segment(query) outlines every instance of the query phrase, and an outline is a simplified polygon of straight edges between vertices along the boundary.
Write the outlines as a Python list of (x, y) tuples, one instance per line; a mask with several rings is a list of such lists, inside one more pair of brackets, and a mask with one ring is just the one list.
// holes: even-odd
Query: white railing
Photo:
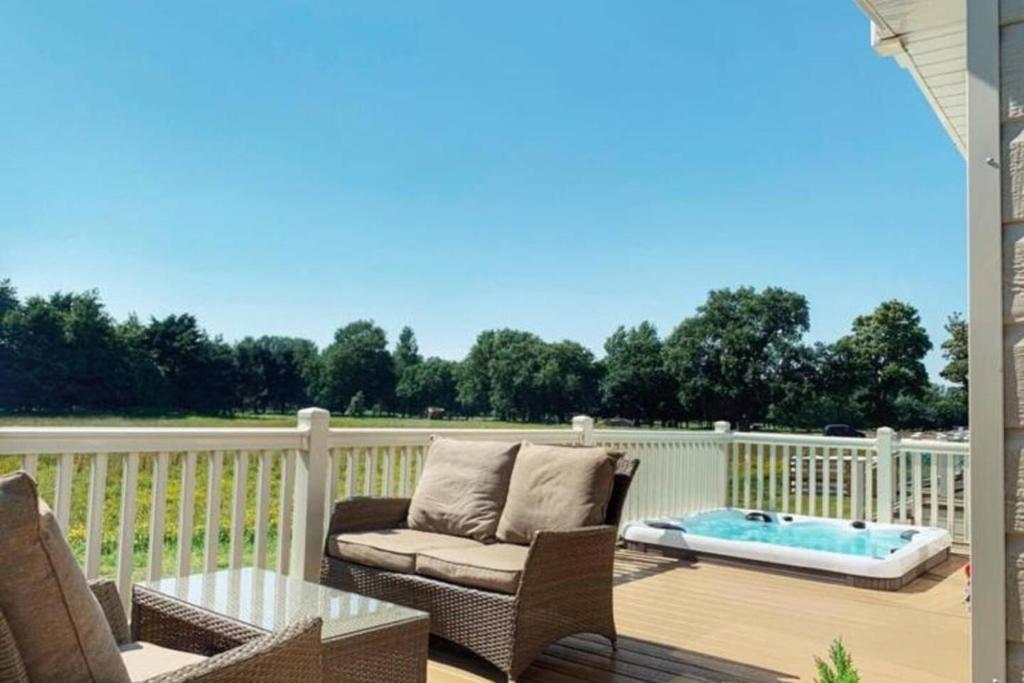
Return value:
[(908, 523), (945, 527), (958, 543), (969, 543), (970, 529), (968, 492), (970, 471), (969, 445), (964, 443), (918, 440), (898, 440), (890, 428), (881, 428), (875, 438), (854, 438), (732, 432), (729, 452), (730, 470), (730, 494), (728, 499), (731, 506), (845, 519)]
[[(0, 472), (20, 467), (35, 476), (90, 577), (115, 575), (126, 600), (133, 578), (178, 575), (219, 567), (261, 566), (312, 578), (317, 576), (331, 501), (341, 497), (409, 495), (416, 486), (433, 429), (330, 429), (328, 412), (318, 409), (300, 410), (296, 427), (247, 429), (0, 427)], [(729, 431), (729, 423), (716, 423), (714, 431), (595, 429), (592, 418), (580, 416), (566, 429), (444, 429), (442, 433), (453, 438), (606, 446), (638, 458), (642, 462), (624, 509), (624, 522), (655, 516), (676, 515), (727, 505), (856, 519), (894, 520), (948, 527), (959, 541), (969, 541), (968, 504), (969, 455), (967, 444), (894, 440), (891, 430), (880, 430), (877, 439), (852, 439)]]

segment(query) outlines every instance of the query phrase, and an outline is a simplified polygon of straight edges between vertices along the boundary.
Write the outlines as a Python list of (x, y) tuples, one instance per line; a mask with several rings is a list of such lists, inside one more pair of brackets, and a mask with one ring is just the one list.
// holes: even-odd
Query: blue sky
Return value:
[[(867, 22), (850, 0), (727, 3), (566, 1), (561, 2), (2, 3), (0, 9), (0, 269), (25, 295), (97, 287), (115, 316), (194, 312), (208, 329), (230, 340), (265, 333), (305, 336), (326, 344), (339, 324), (372, 317), (395, 337), (402, 324), (413, 325), (425, 353), (460, 358), (482, 329), (507, 326), (580, 341), (597, 351), (616, 326), (651, 319), (665, 335), (716, 287), (779, 285), (806, 294), (811, 305), (811, 340), (832, 340), (847, 330), (853, 317), (894, 296), (917, 305), (937, 347), (947, 313), (966, 307), (963, 162), (906, 73), (869, 48)], [(934, 351), (928, 365), (936, 373), (942, 359)]]

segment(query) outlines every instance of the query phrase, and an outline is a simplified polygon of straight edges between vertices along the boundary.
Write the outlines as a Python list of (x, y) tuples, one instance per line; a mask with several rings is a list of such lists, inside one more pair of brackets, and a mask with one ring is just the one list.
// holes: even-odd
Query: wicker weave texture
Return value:
[[(612, 601), (614, 551), (621, 508), (638, 465), (635, 459), (623, 458), (618, 461), (615, 488), (604, 525), (566, 531), (541, 531), (532, 543), (516, 596), (475, 589), (416, 575), (398, 573), (352, 563), (327, 556), (323, 560), (321, 581), (325, 584), (429, 612), (431, 633), (466, 647), (499, 668), (511, 678), (516, 678), (547, 646), (570, 634), (591, 632), (616, 640)], [(400, 511), (408, 506), (408, 499), (356, 499), (337, 502), (332, 516), (331, 533), (399, 527)]]
[(0, 683), (29, 683), (27, 672), (8, 623), (2, 611), (0, 611)]

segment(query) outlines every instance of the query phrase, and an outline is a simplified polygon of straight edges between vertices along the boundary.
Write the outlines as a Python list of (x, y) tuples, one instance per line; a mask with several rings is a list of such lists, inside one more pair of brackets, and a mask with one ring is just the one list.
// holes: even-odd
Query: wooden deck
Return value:
[[(591, 636), (571, 637), (549, 648), (520, 680), (538, 683), (618, 683), (686, 681), (736, 681), (769, 682), (813, 680), (813, 656), (825, 654), (833, 637), (842, 636), (865, 682), (962, 681), (968, 678), (969, 614), (962, 602), (964, 557), (956, 557), (899, 592), (879, 592), (740, 567), (705, 562), (693, 563), (623, 551), (616, 560), (616, 617), (621, 636), (619, 651), (612, 656), (607, 642)], [(474, 683), (504, 680), (483, 662), (437, 643), (432, 649), (428, 679), (430, 683)]]

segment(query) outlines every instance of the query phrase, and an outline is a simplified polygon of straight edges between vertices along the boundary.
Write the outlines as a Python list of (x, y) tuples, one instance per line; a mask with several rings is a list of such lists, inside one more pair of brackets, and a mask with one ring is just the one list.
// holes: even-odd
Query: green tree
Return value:
[(231, 413), (237, 406), (237, 368), (232, 348), (219, 337), (210, 337), (198, 324), (194, 316), (186, 314), (151, 320), (145, 331), (145, 344), (170, 386), (174, 406), (180, 410), (201, 413)]
[(15, 288), (9, 279), (2, 279), (0, 283), (0, 410), (14, 410), (18, 408), (19, 398), (16, 383), (17, 378), (15, 365), (16, 361), (15, 351), (13, 347), (13, 315), (17, 312), (21, 305)]
[(747, 286), (736, 290), (724, 289), (711, 291), (706, 302), (699, 307), (696, 315), (681, 322), (665, 342), (666, 366), (678, 384), (678, 397), (685, 415), (705, 420), (726, 419), (742, 428), (768, 419), (774, 406), (783, 402), (803, 384), (808, 354), (801, 337), (809, 329), (809, 314), (806, 300), (802, 295), (779, 288), (767, 288), (760, 293)]
[(593, 413), (599, 408), (599, 372), (592, 352), (576, 342), (564, 340), (545, 345), (537, 380), (543, 397), (542, 409), (547, 417), (563, 422), (569, 420), (573, 414)]
[(247, 337), (235, 345), (235, 355), (238, 368), (239, 383), (238, 392), (241, 403), (246, 409), (261, 412), (271, 409), (281, 412), (309, 403), (310, 364), (316, 362), (317, 352), (315, 344), (308, 340), (288, 337), (264, 336), (257, 339)]
[[(405, 326), (401, 331), (393, 354), (396, 383), (396, 406), (399, 412), (406, 415), (420, 411), (420, 407), (409, 402), (409, 393), (412, 387), (418, 383), (417, 371), (423, 360), (419, 352), (415, 335), (411, 327)], [(406, 389), (400, 390), (404, 383)]]
[(406, 406), (410, 414), (423, 414), (428, 407), (443, 407), (448, 414), (458, 410), (457, 393), (457, 381), (458, 363), (435, 357), (430, 357), (420, 363), (407, 367), (403, 373), (396, 388), (396, 395), (400, 403)]
[(89, 411), (122, 409), (131, 405), (132, 394), (128, 385), (128, 351), (114, 321), (106, 312), (96, 292), (72, 293), (56, 293), (47, 298), (31, 297), (22, 305), (17, 305), (11, 288), (3, 298), (3, 350), (9, 360), (8, 373), (11, 390), (9, 399), (15, 409), (53, 412), (83, 410)]
[(899, 397), (920, 398), (930, 385), (923, 359), (932, 346), (915, 308), (907, 303), (892, 300), (881, 303), (871, 314), (859, 316), (854, 320), (851, 333), (837, 341), (833, 353), (832, 373), (836, 376), (836, 391), (845, 394), (869, 424), (879, 426), (897, 423), (896, 401)]
[(349, 324), (336, 330), (333, 343), (324, 350), (322, 361), (320, 388), (320, 400), (333, 410), (343, 411), (357, 392), (362, 391), (365, 405), (379, 404), (387, 407), (392, 403), (395, 385), (394, 365), (391, 355), (388, 351), (385, 331), (371, 321), (361, 320)]
[(645, 321), (636, 327), (628, 328), (621, 326), (606, 340), (604, 347), (606, 355), (602, 364), (603, 374), (599, 383), (599, 391), (603, 412), (609, 416), (618, 416), (649, 423), (672, 416), (676, 409), (676, 383), (665, 368), (663, 344), (659, 338), (656, 327), (650, 322)]
[[(579, 345), (571, 342), (548, 344), (534, 334), (517, 330), (501, 329), (482, 332), (460, 367), (457, 386), (459, 402), (466, 414), (492, 414), (502, 419), (536, 421), (560, 419), (588, 404), (583, 395), (589, 392), (592, 397), (596, 387), (596, 372), (591, 354)], [(560, 380), (563, 386), (556, 386)]]
[[(968, 384), (968, 326), (962, 315), (958, 313), (952, 313), (944, 326), (948, 336), (941, 345), (943, 356), (947, 362), (940, 372), (940, 376), (957, 386), (957, 390), (949, 393), (949, 400), (962, 402), (955, 410), (966, 417), (969, 397)], [(966, 425), (968, 420), (964, 417), (957, 425)]]

